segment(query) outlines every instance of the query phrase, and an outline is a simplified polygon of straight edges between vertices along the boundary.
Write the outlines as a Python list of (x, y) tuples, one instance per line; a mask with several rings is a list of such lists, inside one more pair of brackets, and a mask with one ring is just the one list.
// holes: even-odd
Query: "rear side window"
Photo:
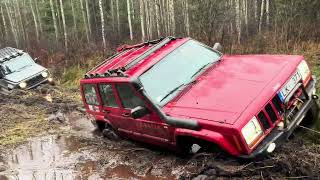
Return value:
[(100, 84), (99, 87), (100, 93), (102, 100), (104, 106), (111, 107), (118, 107), (118, 105), (116, 101), (115, 95), (113, 90), (112, 85), (108, 84)]
[(96, 86), (91, 84), (87, 84), (83, 86), (84, 93), (86, 102), (88, 105), (99, 105), (99, 104), (96, 91), (95, 87)]
[(132, 109), (138, 106), (144, 106), (144, 102), (137, 96), (135, 94), (133, 90), (129, 84), (119, 84), (117, 85), (116, 86), (117, 90), (119, 94), (121, 101), (124, 107), (125, 108)]

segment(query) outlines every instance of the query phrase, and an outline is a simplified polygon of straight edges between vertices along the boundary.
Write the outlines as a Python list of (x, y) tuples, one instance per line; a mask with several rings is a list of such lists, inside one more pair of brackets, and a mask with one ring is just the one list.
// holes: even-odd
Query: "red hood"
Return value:
[[(299, 56), (269, 55), (246, 55), (244, 56), (224, 56), (218, 64), (199, 77), (197, 82), (179, 96), (164, 107), (164, 111), (168, 114), (172, 116), (188, 117), (192, 118), (209, 120), (231, 124), (234, 124), (241, 114), (264, 89), (274, 87), (277, 85), (269, 83), (275, 78), (282, 78), (281, 82), (289, 78), (303, 57)], [(277, 77), (281, 71), (286, 71), (286, 77)]]

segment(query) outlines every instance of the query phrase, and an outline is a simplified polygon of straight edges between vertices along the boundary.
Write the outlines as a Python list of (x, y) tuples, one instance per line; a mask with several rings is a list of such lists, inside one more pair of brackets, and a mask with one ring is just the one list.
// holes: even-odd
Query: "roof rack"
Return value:
[(7, 48), (0, 49), (0, 63), (2, 63), (6, 61), (8, 61), (19, 56), (20, 56), (24, 53), (23, 50), (16, 49), (11, 47), (5, 47)]
[(143, 54), (140, 56), (139, 56), (125, 66), (124, 69), (127, 70), (131, 68), (150, 55), (160, 49), (164, 46), (168, 44), (170, 42), (176, 39), (175, 37), (171, 37), (171, 36), (166, 38), (162, 40), (161, 40), (153, 47), (148, 50)]
[(110, 77), (128, 77), (125, 72), (126, 71), (136, 65), (144, 59), (149, 56), (153, 53), (160, 49), (167, 44), (177, 38), (171, 36), (166, 38), (161, 38), (157, 40), (150, 41), (140, 44), (128, 47), (123, 47), (125, 48), (120, 50), (123, 52), (114, 55), (101, 63), (93, 69), (99, 68), (98, 67), (100, 66), (106, 62), (116, 57), (118, 57), (122, 55), (122, 54), (126, 52), (125, 50), (136, 48), (151, 44), (156, 44), (156, 45), (152, 47), (141, 55), (136, 58), (125, 66), (114, 69), (108, 70), (103, 74), (92, 74), (93, 68), (92, 70), (91, 70), (85, 75), (85, 79), (93, 78)]

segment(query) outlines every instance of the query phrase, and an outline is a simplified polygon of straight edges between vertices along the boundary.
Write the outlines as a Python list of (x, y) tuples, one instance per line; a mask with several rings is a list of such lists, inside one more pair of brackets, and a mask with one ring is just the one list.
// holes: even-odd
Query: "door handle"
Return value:
[(103, 110), (103, 112), (108, 114), (112, 111), (109, 110)]
[(130, 117), (131, 116), (130, 113), (123, 113), (122, 116), (125, 117)]

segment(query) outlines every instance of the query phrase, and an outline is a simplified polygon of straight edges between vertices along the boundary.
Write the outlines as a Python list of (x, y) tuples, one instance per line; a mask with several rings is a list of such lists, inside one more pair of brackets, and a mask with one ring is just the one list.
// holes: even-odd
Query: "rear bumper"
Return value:
[(318, 116), (319, 112), (319, 107), (316, 101), (316, 97), (312, 93), (314, 92), (315, 88), (315, 81), (311, 81), (306, 89), (307, 92), (310, 98), (309, 99), (303, 106), (288, 126), (288, 127), (284, 129), (276, 128), (268, 135), (252, 153), (248, 155), (241, 155), (238, 157), (245, 159), (252, 159), (260, 157), (262, 157), (268, 154), (267, 150), (270, 145), (274, 143), (277, 147), (285, 142), (302, 121), (308, 112), (311, 112), (315, 118), (312, 120), (316, 120)]

